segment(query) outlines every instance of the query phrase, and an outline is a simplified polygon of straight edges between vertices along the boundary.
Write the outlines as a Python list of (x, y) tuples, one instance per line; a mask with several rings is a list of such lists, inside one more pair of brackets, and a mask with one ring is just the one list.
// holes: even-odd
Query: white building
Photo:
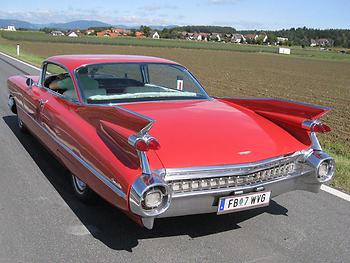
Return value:
[(245, 41), (245, 37), (241, 34), (233, 34), (231, 38), (231, 42), (236, 43), (243, 43)]
[(50, 34), (53, 36), (64, 36), (64, 33), (61, 31), (52, 31)]
[(11, 25), (8, 25), (10, 26), (6, 26), (8, 27), (3, 30), (7, 31), (16, 31), (16, 30), (15, 26)]
[(70, 32), (68, 32), (67, 36), (70, 37), (78, 37), (78, 34), (76, 32), (72, 31)]
[(282, 37), (277, 37), (277, 42), (279, 43), (283, 43), (288, 41), (288, 38)]
[(153, 39), (159, 39), (160, 37), (160, 36), (158, 32), (154, 32), (152, 36)]

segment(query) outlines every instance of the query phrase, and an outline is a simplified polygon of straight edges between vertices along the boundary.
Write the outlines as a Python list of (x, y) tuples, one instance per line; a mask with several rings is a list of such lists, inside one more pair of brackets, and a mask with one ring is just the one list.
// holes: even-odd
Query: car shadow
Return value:
[(44, 175), (79, 219), (89, 231), (93, 237), (99, 240), (111, 249), (131, 251), (138, 245), (139, 240), (153, 238), (183, 235), (187, 235), (191, 238), (199, 237), (232, 230), (240, 228), (239, 224), (251, 218), (263, 213), (267, 213), (275, 215), (287, 215), (288, 210), (284, 207), (272, 201), (268, 207), (219, 216), (212, 214), (198, 215), (170, 218), (157, 219), (154, 228), (150, 230), (141, 227), (128, 218), (124, 213), (106, 203), (102, 199), (98, 199), (94, 205), (87, 205), (80, 202), (75, 198), (70, 182), (69, 171), (58, 161), (49, 152), (46, 148), (39, 143), (37, 139), (29, 134), (24, 134), (20, 132), (17, 126), (17, 117), (13, 115), (2, 118), (38, 166)]

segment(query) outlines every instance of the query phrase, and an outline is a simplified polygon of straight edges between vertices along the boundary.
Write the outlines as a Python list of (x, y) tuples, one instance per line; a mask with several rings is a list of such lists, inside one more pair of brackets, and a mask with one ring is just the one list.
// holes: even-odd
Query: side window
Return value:
[(62, 95), (66, 98), (73, 101), (77, 101), (78, 99), (76, 91), (72, 80), (67, 70), (55, 64), (49, 63), (47, 63), (46, 68), (44, 72), (44, 78), (43, 85), (47, 88)]

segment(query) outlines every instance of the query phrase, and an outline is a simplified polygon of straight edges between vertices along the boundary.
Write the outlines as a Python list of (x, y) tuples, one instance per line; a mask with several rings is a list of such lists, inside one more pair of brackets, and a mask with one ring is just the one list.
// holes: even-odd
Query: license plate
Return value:
[(266, 206), (270, 205), (269, 204), (271, 192), (257, 192), (259, 193), (255, 193), (244, 195), (233, 196), (227, 197), (223, 197), (219, 199), (218, 211), (216, 213), (221, 214), (239, 211), (251, 209)]

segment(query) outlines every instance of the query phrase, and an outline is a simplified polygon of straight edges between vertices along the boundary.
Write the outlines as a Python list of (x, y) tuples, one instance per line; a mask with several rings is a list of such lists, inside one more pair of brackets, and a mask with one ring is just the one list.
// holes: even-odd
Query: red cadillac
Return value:
[(224, 214), (269, 205), (270, 198), (295, 189), (318, 192), (321, 184), (330, 180), (334, 174), (335, 162), (320, 146), (316, 134), (330, 131), (329, 127), (318, 119), (330, 109), (321, 107), (277, 99), (263, 98), (214, 98), (209, 96), (195, 77), (184, 67), (175, 62), (155, 57), (112, 55), (66, 55), (51, 57), (44, 61), (40, 76), (13, 76), (8, 79), (9, 107), (17, 115), (20, 130), (34, 135), (71, 171), (73, 189), (80, 200), (87, 201), (97, 194), (126, 213), (139, 224), (151, 229), (156, 218), (205, 213)]

